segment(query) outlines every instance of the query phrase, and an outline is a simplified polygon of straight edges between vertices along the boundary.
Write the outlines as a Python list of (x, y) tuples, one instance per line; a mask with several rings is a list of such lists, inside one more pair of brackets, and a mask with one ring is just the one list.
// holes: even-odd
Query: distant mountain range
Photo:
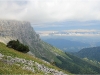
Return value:
[(79, 57), (83, 58), (87, 58), (91, 60), (98, 61), (100, 62), (100, 46), (98, 47), (85, 48), (83, 49), (78, 52), (76, 52), (76, 55)]
[(53, 39), (44, 39), (44, 41), (62, 50), (66, 52), (76, 52), (84, 48), (89, 47), (90, 47), (90, 44), (85, 43), (76, 41), (72, 41), (64, 39), (55, 39), (51, 38)]

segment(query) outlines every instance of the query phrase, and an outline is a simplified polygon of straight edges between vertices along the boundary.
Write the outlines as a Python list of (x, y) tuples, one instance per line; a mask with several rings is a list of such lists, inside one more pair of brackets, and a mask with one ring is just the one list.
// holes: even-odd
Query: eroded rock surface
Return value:
[[(38, 72), (41, 72), (42, 71), (44, 74), (48, 75), (48, 74), (53, 74), (53, 75), (68, 75), (63, 73), (62, 71), (59, 71), (52, 68), (50, 68), (46, 66), (44, 64), (41, 64), (32, 60), (27, 60), (22, 58), (18, 58), (18, 57), (11, 57), (11, 56), (7, 56), (0, 53), (0, 59), (1, 61), (0, 62), (2, 61), (2, 62), (4, 62), (4, 59), (6, 63), (5, 64), (12, 65), (14, 64), (21, 67), (22, 69), (29, 70), (29, 71), (32, 71), (34, 73), (38, 71)], [(47, 64), (51, 64), (46, 62), (43, 62)], [(5, 58), (2, 57), (5, 57)], [(7, 58), (5, 59), (5, 58)]]

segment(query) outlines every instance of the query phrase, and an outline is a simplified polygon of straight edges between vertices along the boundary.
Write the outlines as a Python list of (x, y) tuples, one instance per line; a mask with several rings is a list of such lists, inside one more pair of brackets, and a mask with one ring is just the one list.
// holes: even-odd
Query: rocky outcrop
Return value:
[(34, 40), (35, 41), (39, 41), (39, 35), (35, 33), (35, 32), (31, 26), (29, 22), (22, 21), (8, 20), (0, 20), (0, 41), (4, 42), (5, 43), (6, 43), (10, 40), (14, 39), (18, 39), (22, 42), (25, 43), (23, 42), (28, 42), (26, 43), (30, 44), (30, 42)]
[[(2, 42), (6, 44), (11, 40), (17, 40), (17, 39), (24, 44), (28, 45), (31, 51), (36, 52), (34, 50), (36, 49), (37, 45), (40, 41), (39, 35), (37, 34), (36, 33), (33, 28), (32, 28), (30, 23), (28, 22), (23, 21), (9, 20), (0, 20), (0, 42)], [(35, 53), (34, 54), (35, 56)]]
[[(28, 70), (33, 72), (34, 73), (38, 71), (38, 72), (42, 72), (41, 71), (46, 75), (52, 74), (53, 75), (68, 75), (64, 73), (64, 72), (56, 70), (57, 69), (50, 68), (46, 66), (43, 64), (41, 64), (32, 60), (27, 60), (23, 58), (13, 57), (4, 55), (0, 53), (0, 61), (4, 62), (4, 63), (9, 65), (13, 65), (13, 64), (18, 66), (25, 70)], [(46, 62), (45, 62), (43, 63), (50, 64)], [(4, 57), (4, 58), (3, 59), (3, 57)]]

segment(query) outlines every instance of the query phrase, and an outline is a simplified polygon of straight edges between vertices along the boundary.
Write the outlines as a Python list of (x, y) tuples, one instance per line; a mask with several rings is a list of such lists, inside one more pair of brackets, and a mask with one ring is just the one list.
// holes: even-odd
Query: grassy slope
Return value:
[[(85, 61), (80, 58), (74, 56), (67, 53), (66, 52), (67, 56), (68, 56), (72, 59), (70, 60), (60, 59), (63, 61), (62, 65), (67, 67), (65, 68), (70, 71), (72, 73), (78, 74), (76, 73), (81, 74), (100, 74), (100, 67), (95, 66), (95, 65)], [(69, 65), (66, 65), (67, 64)]]
[[(56, 69), (60, 71), (62, 69), (60, 69), (56, 67), (45, 63), (40, 59), (27, 54), (22, 53), (7, 47), (5, 47), (7, 46), (2, 43), (0, 43), (0, 53), (2, 53), (4, 55), (15, 57), (23, 58), (27, 60), (32, 60), (41, 64), (43, 64), (48, 67), (51, 68)], [(0, 74), (33, 74), (32, 72), (25, 70), (24, 70), (19, 67), (15, 65), (10, 66), (12, 65), (8, 65), (0, 61)], [(39, 72), (35, 73), (35, 75), (42, 75), (42, 72), (38, 73)], [(67, 73), (68, 73), (68, 72), (67, 71)]]
[(58, 49), (44, 42), (44, 43), (41, 44), (44, 45), (45, 48), (44, 49), (50, 50), (50, 51), (59, 55), (60, 56), (56, 56), (52, 57), (56, 59), (53, 60), (56, 62), (56, 66), (57, 66), (72, 73), (77, 74), (100, 74), (100, 68), (94, 65), (95, 64), (90, 64), (90, 63), (85, 61), (80, 58), (79, 58), (67, 53), (65, 53)]
[(85, 48), (76, 53), (76, 55), (82, 58), (87, 58), (91, 60), (98, 61), (100, 62), (100, 47), (93, 47), (89, 48)]
[[(50, 52), (55, 52), (61, 56), (58, 56), (58, 57), (54, 55), (53, 58), (54, 56), (54, 61), (55, 61), (57, 66), (63, 69), (72, 73), (79, 74), (88, 74), (86, 73), (91, 74), (95, 74), (93, 73), (98, 74), (100, 73), (100, 68), (97, 67), (86, 62), (81, 59), (76, 57), (69, 54), (67, 54), (56, 48), (48, 44), (45, 43), (41, 45), (44, 45), (44, 49), (48, 51), (46, 52), (49, 52), (48, 49), (52, 51)], [(27, 54), (22, 53), (12, 49), (8, 48), (2, 43), (0, 43), (0, 53), (2, 53), (2, 54), (10, 56), (15, 57), (23, 58), (27, 60), (32, 60), (41, 64), (45, 64), (44, 65), (49, 67), (52, 68), (59, 70), (62, 70), (54, 66), (47, 64), (42, 61), (40, 60), (42, 59), (37, 58)], [(5, 64), (1, 62), (0, 63), (1, 64), (3, 65), (0, 65), (0, 73), (3, 74), (32, 74), (32, 72), (26, 70), (26, 71), (21, 69), (21, 68), (15, 65), (11, 66)], [(35, 73), (35, 75), (38, 74), (36, 75), (41, 75), (44, 73), (40, 72), (36, 72), (38, 73)], [(52, 56), (51, 54), (50, 56)]]
[(43, 53), (47, 54), (46, 57), (43, 58), (50, 62), (53, 60), (57, 62), (57, 63), (61, 63), (61, 60), (60, 60), (56, 57), (59, 56), (69, 59), (70, 59), (64, 52), (57, 48), (49, 44), (42, 41), (41, 43), (43, 49), (44, 47), (44, 52)]

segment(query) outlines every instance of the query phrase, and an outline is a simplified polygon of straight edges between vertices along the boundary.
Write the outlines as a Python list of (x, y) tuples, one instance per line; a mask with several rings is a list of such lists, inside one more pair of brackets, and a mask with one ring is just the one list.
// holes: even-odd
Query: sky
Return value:
[(36, 31), (41, 30), (58, 30), (58, 31), (62, 30), (79, 29), (88, 29), (88, 30), (92, 29), (99, 30), (100, 28), (100, 0), (0, 0), (0, 19), (12, 19), (16, 20), (27, 21), (31, 22), (32, 25)]

